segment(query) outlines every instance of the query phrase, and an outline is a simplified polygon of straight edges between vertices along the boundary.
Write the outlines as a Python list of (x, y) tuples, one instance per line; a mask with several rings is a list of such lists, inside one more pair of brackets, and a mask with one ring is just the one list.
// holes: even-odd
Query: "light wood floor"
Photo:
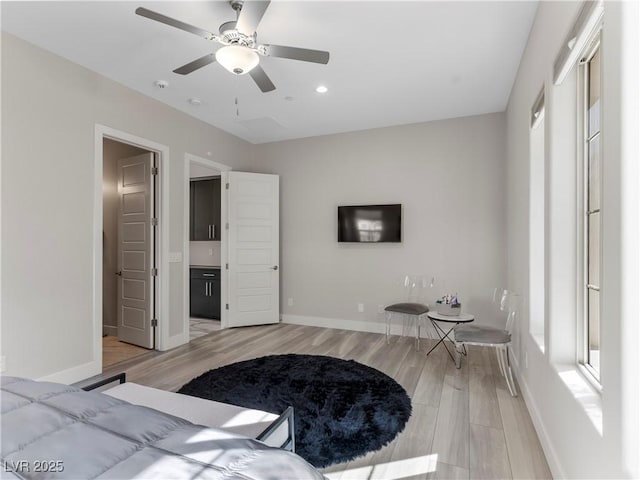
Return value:
[[(102, 338), (103, 346), (103, 370), (107, 368), (149, 352), (151, 350), (134, 345), (122, 342), (115, 336), (106, 336)], [(194, 339), (220, 329), (220, 321), (204, 319), (192, 318), (190, 321), (190, 341)]]
[(220, 320), (215, 320), (195, 318), (190, 318), (190, 328), (189, 332), (190, 336), (190, 341), (195, 339), (199, 337), (221, 329), (221, 324)]
[(102, 352), (103, 364), (103, 369), (123, 361), (128, 360), (149, 352), (149, 350), (138, 346), (119, 341), (119, 339), (115, 336), (106, 336), (102, 338), (103, 346)]
[(419, 352), (414, 351), (412, 339), (392, 336), (390, 344), (386, 343), (384, 335), (292, 325), (279, 325), (222, 330), (200, 337), (185, 345), (168, 352), (152, 352), (104, 370), (106, 375), (126, 370), (128, 381), (174, 391), (196, 376), (210, 369), (239, 361), (271, 354), (294, 353), (325, 355), (354, 360), (382, 371), (403, 385), (412, 399), (413, 413), (404, 431), (392, 442), (381, 450), (347, 463), (329, 467), (323, 471), (330, 479), (351, 480), (363, 479), (522, 478), (552, 478), (527, 410), (521, 397), (511, 398), (500, 374), (493, 351), (481, 348), (471, 348), (461, 370), (457, 370), (443, 348), (439, 347), (427, 358), (425, 352), (431, 341), (423, 341)]

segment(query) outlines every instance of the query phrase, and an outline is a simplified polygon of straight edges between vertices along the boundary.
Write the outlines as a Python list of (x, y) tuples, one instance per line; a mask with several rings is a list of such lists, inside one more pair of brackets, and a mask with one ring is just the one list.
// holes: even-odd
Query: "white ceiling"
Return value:
[[(332, 53), (328, 65), (261, 56), (261, 65), (277, 87), (272, 93), (262, 93), (248, 75), (234, 76), (215, 63), (184, 77), (171, 70), (217, 49), (219, 45), (191, 34), (133, 14), (138, 5), (216, 33), (221, 23), (235, 19), (235, 13), (225, 1), (201, 2), (134, 2), (130, 1), (88, 2), (1, 2), (2, 29), (255, 144), (266, 142), (504, 111), (537, 8), (537, 2), (521, 1), (408, 1), (272, 1), (257, 30), (258, 42), (325, 50)], [(159, 89), (153, 83), (160, 78), (169, 82), (169, 88)], [(197, 108), (186, 101), (193, 96), (203, 100)], [(319, 95), (314, 88), (323, 83), (330, 91)]]

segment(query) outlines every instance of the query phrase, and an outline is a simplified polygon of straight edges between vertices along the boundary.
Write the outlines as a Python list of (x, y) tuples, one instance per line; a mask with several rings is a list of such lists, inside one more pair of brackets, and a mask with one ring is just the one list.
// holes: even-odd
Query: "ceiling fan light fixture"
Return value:
[(259, 56), (255, 51), (247, 47), (239, 45), (230, 45), (220, 48), (215, 55), (217, 62), (230, 72), (237, 75), (242, 75), (247, 73), (257, 66), (259, 62)]

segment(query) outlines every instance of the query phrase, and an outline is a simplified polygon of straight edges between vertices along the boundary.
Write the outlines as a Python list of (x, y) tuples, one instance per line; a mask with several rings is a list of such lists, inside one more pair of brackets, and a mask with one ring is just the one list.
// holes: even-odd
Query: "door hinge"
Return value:
[(158, 269), (156, 268), (152, 268), (151, 271), (151, 275), (153, 276), (157, 276), (158, 274)]
[(151, 170), (151, 174), (154, 175), (158, 175), (158, 167), (152, 167)]
[(152, 226), (157, 226), (158, 224), (158, 218), (152, 218), (151, 221)]
[(157, 327), (158, 325), (158, 320), (154, 318), (154, 319), (151, 320), (151, 326), (153, 327)]
[(226, 310), (229, 310), (229, 304), (227, 303), (225, 307)]
[(225, 225), (225, 229), (228, 230), (229, 229), (229, 225), (228, 221)]
[(227, 182), (225, 186), (226, 190), (229, 190), (229, 183)]
[(229, 268), (229, 264), (227, 262), (225, 265), (226, 270), (230, 269)]

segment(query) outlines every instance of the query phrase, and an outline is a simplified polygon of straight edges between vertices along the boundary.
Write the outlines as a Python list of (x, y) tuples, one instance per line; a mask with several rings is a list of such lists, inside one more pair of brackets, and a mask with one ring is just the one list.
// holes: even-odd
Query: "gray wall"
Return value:
[[(253, 148), (260, 171), (281, 175), (281, 311), (285, 321), (358, 328), (380, 331), (383, 318), (378, 306), (403, 300), (397, 280), (404, 274), (425, 274), (436, 277), (436, 292), (458, 292), (466, 309), (475, 314), (482, 323), (491, 324), (497, 320), (490, 313), (489, 300), (495, 286), (502, 285), (506, 279), (505, 234), (505, 131), (504, 114), (487, 115), (261, 145)], [(403, 241), (399, 244), (338, 244), (337, 239), (337, 205), (343, 205), (401, 203), (403, 207)], [(357, 312), (357, 303), (365, 303), (365, 312)], [(294, 306), (288, 306), (288, 298), (293, 298)]]
[(117, 277), (115, 273), (117, 269), (117, 239), (118, 209), (119, 197), (117, 188), (118, 178), (117, 159), (143, 154), (146, 150), (105, 138), (103, 142), (103, 310), (103, 334), (117, 335)]
[[(95, 126), (102, 124), (170, 147), (169, 168), (160, 174), (169, 176), (169, 250), (182, 253), (184, 237), (184, 156), (186, 152), (226, 164), (238, 170), (250, 170), (251, 145), (243, 141), (97, 74), (7, 34), (2, 33), (2, 272), (2, 354), (6, 356), (7, 374), (38, 378), (61, 372), (57, 378), (72, 382), (95, 357), (93, 323), (93, 267)], [(169, 329), (172, 336), (183, 331), (183, 272), (181, 263), (171, 263), (169, 273)]]

